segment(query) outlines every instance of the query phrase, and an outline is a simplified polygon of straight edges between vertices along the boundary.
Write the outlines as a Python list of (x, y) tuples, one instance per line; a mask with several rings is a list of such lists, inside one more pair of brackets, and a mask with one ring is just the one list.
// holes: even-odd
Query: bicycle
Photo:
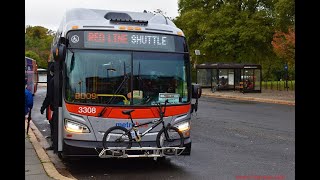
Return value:
[[(134, 109), (121, 111), (123, 114), (128, 115), (132, 124), (131, 128), (127, 129), (121, 126), (114, 126), (109, 128), (105, 133), (103, 137), (103, 148), (110, 150), (113, 155), (118, 156), (123, 155), (124, 150), (129, 150), (132, 146), (132, 142), (137, 142), (140, 148), (143, 148), (140, 143), (143, 136), (162, 123), (162, 129), (158, 133), (156, 137), (156, 142), (157, 148), (164, 148), (164, 155), (170, 155), (181, 154), (184, 149), (183, 147), (184, 143), (184, 138), (182, 132), (179, 131), (179, 129), (173, 126), (169, 122), (166, 126), (163, 119), (166, 109), (166, 104), (169, 102), (166, 100), (163, 108), (159, 102), (158, 105), (158, 109), (160, 117), (159, 119), (136, 125), (133, 121), (131, 113), (134, 112)], [(147, 124), (154, 124), (150, 128), (146, 130), (142, 133), (139, 133), (138, 127), (142, 126)], [(179, 153), (172, 147), (178, 147), (182, 149)], [(152, 149), (151, 147), (146, 149)]]

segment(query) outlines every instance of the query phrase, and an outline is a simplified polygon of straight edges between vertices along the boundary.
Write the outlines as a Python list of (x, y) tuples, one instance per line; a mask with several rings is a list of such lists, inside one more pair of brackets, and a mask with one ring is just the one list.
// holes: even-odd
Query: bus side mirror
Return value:
[(200, 85), (198, 84), (192, 84), (192, 98), (196, 98), (196, 99), (200, 98), (202, 93), (202, 89)]
[(57, 44), (53, 46), (52, 51), (54, 60), (58, 62), (63, 61), (64, 61), (66, 54), (66, 46), (63, 44)]
[(198, 108), (198, 104), (191, 104), (191, 113), (196, 112), (197, 112)]
[(202, 92), (202, 89), (200, 85), (198, 84), (192, 84), (192, 98), (195, 98), (196, 100), (195, 104), (191, 104), (191, 113), (196, 112), (197, 112), (198, 108), (198, 100), (201, 96)]

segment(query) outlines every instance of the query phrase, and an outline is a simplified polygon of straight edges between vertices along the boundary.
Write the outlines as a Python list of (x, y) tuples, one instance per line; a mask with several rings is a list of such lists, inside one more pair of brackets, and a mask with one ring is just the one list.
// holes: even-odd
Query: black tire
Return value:
[(58, 154), (58, 156), (61, 160), (65, 160), (65, 159), (64, 155), (60, 152), (56, 153)]
[(154, 163), (158, 164), (168, 162), (166, 161), (170, 161), (165, 157), (167, 156), (163, 156), (161, 157), (157, 157), (157, 159), (152, 161), (154, 161)]
[[(127, 148), (131, 148), (132, 144), (132, 137), (128, 130), (126, 128), (119, 126), (115, 126), (110, 128), (104, 133), (103, 140), (102, 139), (103, 148), (107, 149), (108, 148), (113, 147), (122, 148), (120, 149)], [(117, 138), (112, 139), (108, 139), (106, 138), (110, 135), (108, 134), (121, 134), (121, 136), (112, 136)], [(123, 138), (126, 138), (127, 141), (123, 141), (122, 137)]]
[[(170, 126), (171, 127), (164, 128), (160, 130), (156, 138), (156, 143), (158, 148), (165, 147), (183, 147), (184, 143), (184, 138), (182, 133), (176, 127)], [(167, 131), (169, 136), (169, 139), (172, 139), (172, 141), (167, 141), (167, 139), (165, 137), (165, 131)], [(173, 155), (176, 153), (174, 152), (166, 152), (164, 154), (169, 155)]]
[(58, 152), (57, 154), (59, 158), (62, 162), (69, 163), (76, 160), (78, 159), (74, 157), (73, 158), (66, 156), (61, 152)]

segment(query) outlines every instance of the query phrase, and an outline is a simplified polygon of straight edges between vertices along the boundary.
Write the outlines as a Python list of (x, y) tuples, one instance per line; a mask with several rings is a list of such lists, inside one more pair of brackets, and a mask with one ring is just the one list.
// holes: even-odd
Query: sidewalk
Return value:
[[(31, 142), (26, 133), (25, 136), (25, 179), (28, 180), (32, 180), (36, 179), (43, 180), (51, 180), (54, 178), (49, 177), (47, 173), (46, 173), (42, 164)], [(30, 134), (30, 129), (29, 132)]]
[(269, 103), (283, 104), (290, 105), (295, 105), (295, 91), (288, 91), (268, 90), (264, 90), (263, 89), (261, 93), (242, 93), (238, 91), (217, 91), (213, 93), (210, 88), (203, 88), (202, 91), (202, 95), (204, 96), (208, 96), (220, 98), (235, 99), (240, 100), (251, 101), (255, 101)]
[(35, 125), (30, 120), (30, 125), (28, 133), (28, 136), (26, 132), (27, 122), (26, 120), (25, 127), (25, 180), (51, 180), (55, 179), (62, 180), (72, 180), (74, 179), (70, 178), (64, 176), (59, 173), (41, 144), (38, 140), (39, 139), (44, 137), (38, 137), (40, 136), (38, 131)]

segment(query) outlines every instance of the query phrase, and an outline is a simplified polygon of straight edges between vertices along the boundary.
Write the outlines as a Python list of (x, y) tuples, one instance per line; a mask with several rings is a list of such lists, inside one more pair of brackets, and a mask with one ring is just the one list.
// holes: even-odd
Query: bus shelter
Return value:
[(196, 65), (196, 77), (197, 83), (201, 85), (204, 88), (211, 88), (212, 92), (224, 90), (231, 90), (245, 92), (256, 92), (261, 93), (262, 82), (261, 79), (262, 76), (261, 65), (255, 64), (226, 63), (205, 63)]

